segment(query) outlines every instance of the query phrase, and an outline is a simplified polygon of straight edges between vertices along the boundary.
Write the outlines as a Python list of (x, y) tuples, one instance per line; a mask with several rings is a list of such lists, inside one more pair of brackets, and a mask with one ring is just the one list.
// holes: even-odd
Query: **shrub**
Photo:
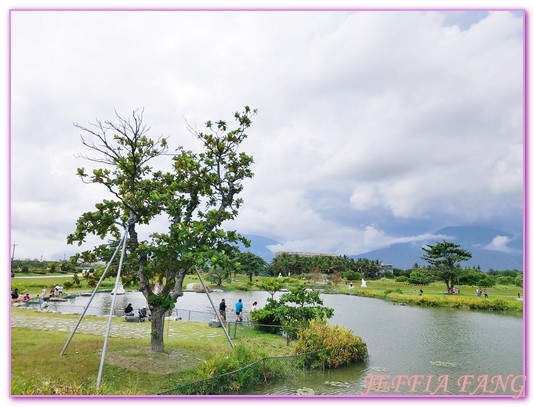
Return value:
[(390, 293), (387, 297), (393, 302), (410, 304), (414, 304), (422, 306), (435, 307), (444, 307), (470, 309), (492, 311), (508, 311), (517, 312), (523, 310), (523, 303), (520, 301), (507, 301), (502, 299), (496, 298), (486, 300), (481, 298), (470, 298), (442, 295), (444, 296), (428, 295), (421, 296), (411, 295), (402, 295), (394, 293)]
[(409, 277), (408, 277), (404, 275), (398, 277), (394, 280), (397, 282), (401, 282), (404, 283), (409, 281)]
[(386, 289), (384, 293), (386, 294), (384, 295), (387, 295), (391, 293), (395, 293), (402, 294), (402, 290), (399, 288), (395, 288), (397, 289)]
[[(296, 330), (307, 327), (310, 321), (317, 319), (326, 319), (332, 317), (334, 310), (328, 307), (324, 307), (317, 291), (306, 289), (304, 285), (300, 285), (283, 294), (278, 301), (268, 297), (266, 305), (260, 310), (254, 312), (251, 316), (252, 320), (261, 325), (277, 325), (291, 328), (285, 330), (288, 335), (293, 338)], [(273, 332), (272, 327), (261, 327), (260, 329), (266, 330)], [(279, 329), (274, 326), (276, 333)]]
[(363, 274), (359, 272), (351, 271), (347, 271), (342, 273), (342, 277), (346, 280), (351, 281), (355, 281), (360, 280), (363, 278)]
[(364, 361), (367, 357), (367, 347), (360, 337), (354, 335), (351, 331), (344, 327), (336, 325), (330, 326), (321, 321), (312, 321), (307, 329), (301, 331), (298, 335), (294, 350), (296, 354), (304, 356), (304, 363), (306, 367), (317, 368), (335, 368), (355, 362)]
[(479, 281), (478, 285), (482, 287), (491, 287), (495, 285), (495, 279), (489, 276), (485, 276)]
[(432, 280), (432, 277), (427, 273), (420, 270), (416, 270), (412, 271), (409, 277), (408, 282), (412, 284), (418, 284), (425, 285), (429, 284)]
[(501, 285), (507, 286), (510, 285), (514, 285), (515, 283), (515, 277), (505, 276), (498, 276), (496, 279), (496, 284)]
[(196, 381), (182, 389), (181, 394), (209, 394), (214, 395), (232, 392), (238, 392), (248, 386), (255, 385), (261, 383), (268, 383), (279, 378), (284, 377), (289, 374), (289, 367), (284, 365), (282, 361), (271, 359), (262, 359), (263, 354), (249, 348), (242, 344), (238, 344), (232, 351), (226, 354), (204, 362), (197, 370), (195, 374)]
[(471, 270), (461, 274), (459, 277), (459, 283), (461, 284), (468, 285), (472, 285), (476, 286), (482, 278), (486, 277), (486, 274), (478, 270), (471, 269)]
[(66, 290), (68, 290), (72, 288), (74, 284), (72, 281), (68, 280), (64, 282), (63, 285)]

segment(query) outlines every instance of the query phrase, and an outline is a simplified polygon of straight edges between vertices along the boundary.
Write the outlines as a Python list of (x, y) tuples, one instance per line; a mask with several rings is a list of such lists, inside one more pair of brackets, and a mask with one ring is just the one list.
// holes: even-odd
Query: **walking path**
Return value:
[[(70, 316), (52, 313), (27, 310), (21, 310), (22, 312), (11, 313), (11, 327), (22, 328), (28, 328), (42, 330), (52, 330), (68, 332), (72, 332), (79, 317), (73, 318)], [(178, 321), (165, 321), (164, 334), (166, 338), (196, 338), (213, 339), (224, 336), (223, 332), (219, 329), (209, 328), (206, 322), (206, 326), (197, 324)], [(110, 331), (110, 337), (145, 338), (150, 337), (151, 326), (150, 322), (127, 322), (121, 317), (113, 317)], [(76, 332), (83, 334), (105, 335), (108, 321), (108, 317), (97, 318), (93, 317), (89, 319), (83, 318)]]

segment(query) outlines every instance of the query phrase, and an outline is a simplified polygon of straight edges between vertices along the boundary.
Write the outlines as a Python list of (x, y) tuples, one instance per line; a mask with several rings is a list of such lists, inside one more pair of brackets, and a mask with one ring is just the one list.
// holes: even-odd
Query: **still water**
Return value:
[[(524, 361), (524, 324), (521, 316), (486, 312), (464, 311), (440, 308), (428, 308), (394, 305), (383, 300), (345, 295), (322, 295), (323, 305), (334, 308), (334, 317), (328, 322), (345, 326), (363, 339), (368, 346), (369, 358), (367, 362), (343, 368), (322, 372), (307, 372), (306, 376), (252, 389), (248, 394), (294, 395), (302, 394), (363, 395), (467, 395), (520, 395), (523, 387)], [(208, 321), (214, 317), (210, 302), (206, 294), (187, 292), (177, 302), (174, 314), (185, 320)], [(234, 303), (240, 298), (244, 301), (245, 319), (253, 301), (257, 301), (260, 308), (264, 306), (269, 295), (264, 292), (228, 292), (209, 294), (216, 307), (222, 298), (226, 298), (229, 321), (233, 311)], [(124, 295), (117, 296), (114, 313), (121, 316), (127, 303), (132, 303), (134, 310), (146, 306), (145, 298), (138, 292), (129, 292)], [(113, 296), (108, 293), (97, 293), (87, 311), (88, 315), (109, 315)], [(80, 296), (58, 304), (51, 304), (50, 308), (63, 312), (82, 312), (90, 298)]]
[(402, 306), (376, 299), (338, 295), (321, 295), (325, 305), (334, 308), (335, 312), (329, 323), (342, 325), (350, 329), (368, 345), (369, 359), (367, 363), (312, 375), (308, 374), (304, 380), (278, 384), (260, 390), (262, 394), (313, 394), (394, 395), (492, 395), (505, 394), (518, 395), (523, 391), (524, 352), (523, 321), (521, 317), (494, 313)]

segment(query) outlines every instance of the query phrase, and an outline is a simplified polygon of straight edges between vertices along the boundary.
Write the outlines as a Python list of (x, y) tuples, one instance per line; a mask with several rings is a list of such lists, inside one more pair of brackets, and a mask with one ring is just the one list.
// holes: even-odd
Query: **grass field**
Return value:
[[(101, 387), (97, 390), (96, 385), (104, 339), (102, 335), (75, 334), (64, 355), (59, 355), (70, 334), (51, 328), (47, 330), (17, 327), (11, 328), (11, 373), (12, 395), (52, 394), (75, 395), (97, 394), (116, 395), (144, 395), (157, 394), (191, 382), (198, 366), (211, 358), (217, 358), (230, 351), (230, 345), (220, 328), (211, 328), (205, 323), (174, 321), (166, 321), (166, 330), (173, 332), (165, 338), (165, 353), (156, 353), (150, 350), (150, 335), (143, 338), (129, 337), (109, 337)], [(291, 350), (282, 336), (263, 333), (250, 327), (240, 326), (238, 333), (232, 342), (260, 349), (268, 355), (288, 355)], [(54, 326), (61, 324), (74, 325), (79, 316), (46, 313), (13, 307), (12, 316), (32, 317), (36, 315), (45, 320), (43, 325)], [(145, 329), (149, 324), (128, 323), (119, 318), (114, 323), (124, 330)], [(106, 323), (106, 317), (84, 317), (87, 321)]]
[[(403, 303), (423, 306), (440, 307), (461, 308), (494, 311), (523, 312), (523, 301), (518, 299), (523, 297), (523, 288), (514, 286), (498, 286), (487, 288), (488, 299), (476, 296), (476, 286), (457, 286), (458, 292), (454, 294), (445, 294), (446, 288), (444, 283), (435, 282), (428, 285), (413, 285), (385, 279), (367, 281), (367, 288), (361, 288), (359, 283), (352, 288), (344, 284), (328, 289), (326, 292), (350, 294), (369, 297), (380, 298), (398, 303)], [(424, 294), (419, 295), (420, 288)]]

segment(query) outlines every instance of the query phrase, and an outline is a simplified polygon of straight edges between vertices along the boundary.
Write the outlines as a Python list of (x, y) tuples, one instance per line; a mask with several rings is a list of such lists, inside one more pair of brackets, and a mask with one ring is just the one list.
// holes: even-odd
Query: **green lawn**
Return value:
[[(435, 282), (428, 285), (414, 285), (407, 283), (399, 283), (394, 280), (384, 279), (378, 280), (370, 280), (366, 281), (367, 288), (362, 289), (376, 294), (379, 296), (389, 289), (392, 290), (399, 289), (406, 294), (413, 294), (417, 295), (421, 288), (423, 291), (424, 295), (443, 295), (446, 290), (446, 285), (441, 282)], [(514, 286), (495, 286), (495, 287), (486, 288), (490, 298), (498, 298), (510, 300), (516, 300), (519, 294), (523, 297), (523, 288)], [(461, 285), (456, 287), (460, 291), (452, 296), (455, 297), (476, 298), (476, 292), (477, 286), (469, 286)], [(335, 291), (344, 292), (351, 292), (350, 288), (344, 284), (338, 284)], [(355, 282), (353, 290), (361, 290), (360, 282)]]
[[(196, 368), (206, 360), (220, 357), (230, 351), (230, 345), (221, 328), (212, 328), (206, 323), (175, 321), (166, 321), (165, 354), (150, 351), (150, 335), (143, 338), (127, 337), (109, 337), (101, 385), (97, 391), (96, 384), (104, 340), (103, 335), (75, 334), (63, 357), (60, 353), (70, 334), (50, 328), (47, 330), (17, 327), (11, 328), (11, 371), (12, 395), (42, 394), (93, 394), (144, 395), (157, 394), (191, 382)], [(235, 339), (231, 330), (234, 344), (245, 344), (273, 356), (288, 355), (291, 351), (284, 338), (279, 335), (266, 334), (252, 328), (240, 326)], [(41, 317), (45, 326), (57, 326), (61, 321), (73, 327), (79, 316), (46, 313), (13, 307), (12, 316)], [(112, 324), (123, 324), (125, 330), (147, 328), (147, 324), (126, 323), (121, 317)], [(88, 317), (83, 320), (106, 322), (106, 317)]]
[[(514, 286), (498, 286), (486, 288), (489, 295), (488, 299), (476, 296), (476, 286), (466, 286), (462, 285), (455, 287), (460, 290), (453, 295), (444, 294), (446, 287), (444, 283), (435, 282), (428, 285), (413, 285), (383, 278), (379, 280), (369, 280), (363, 289), (358, 281), (352, 288), (344, 284), (330, 287), (326, 292), (333, 293), (348, 294), (385, 299), (394, 302), (425, 306), (432, 306), (473, 309), (481, 310), (523, 312), (523, 301), (518, 301), (518, 296), (523, 297), (523, 288)], [(419, 289), (423, 290), (423, 295), (419, 295)]]

